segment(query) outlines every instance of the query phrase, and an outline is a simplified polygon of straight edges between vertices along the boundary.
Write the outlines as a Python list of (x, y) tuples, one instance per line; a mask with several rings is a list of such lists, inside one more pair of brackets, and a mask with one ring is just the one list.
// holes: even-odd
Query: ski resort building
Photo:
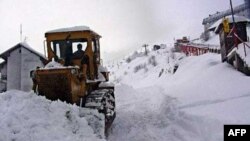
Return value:
[(38, 66), (43, 66), (43, 65), (45, 61), (46, 60), (44, 56), (34, 50), (26, 43), (18, 43), (18, 44), (11, 48), (1, 54), (0, 55), (0, 59), (1, 57), (4, 61), (0, 64), (0, 71), (1, 75), (0, 84), (0, 92), (13, 89), (25, 91), (30, 91), (32, 88), (32, 81), (30, 77), (30, 71), (35, 69)]

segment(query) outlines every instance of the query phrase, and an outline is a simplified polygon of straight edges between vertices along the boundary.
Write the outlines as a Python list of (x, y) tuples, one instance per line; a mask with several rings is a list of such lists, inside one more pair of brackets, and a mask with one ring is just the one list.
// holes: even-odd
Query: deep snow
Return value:
[[(170, 49), (162, 49), (157, 51), (153, 51), (147, 56), (139, 55), (128, 62), (126, 59), (116, 64), (109, 65), (112, 71), (112, 77), (116, 83), (117, 116), (111, 130), (111, 134), (108, 139), (111, 141), (122, 140), (134, 140), (138, 141), (143, 140), (149, 140), (196, 141), (206, 140), (207, 141), (223, 141), (223, 124), (250, 124), (250, 114), (249, 110), (250, 106), (249, 102), (250, 98), (250, 78), (239, 72), (226, 63), (221, 63), (221, 58), (219, 54), (206, 54), (198, 56), (185, 57), (178, 53), (172, 54)], [(155, 56), (157, 65), (153, 67), (148, 61), (151, 56)], [(179, 66), (177, 72), (173, 75), (173, 66), (177, 63)], [(144, 64), (142, 68), (137, 71), (134, 71), (139, 64)]]
[[(94, 133), (99, 130), (94, 131), (89, 125), (93, 124), (94, 116), (98, 115), (97, 111), (90, 111), (86, 109), (80, 109), (76, 106), (67, 104), (60, 101), (55, 101), (53, 102), (46, 99), (44, 97), (38, 96), (33, 93), (29, 93), (18, 91), (13, 90), (5, 93), (0, 93), (0, 141), (96, 141), (103, 140), (98, 137), (99, 133), (95, 134)], [(90, 113), (94, 113), (93, 117)]]

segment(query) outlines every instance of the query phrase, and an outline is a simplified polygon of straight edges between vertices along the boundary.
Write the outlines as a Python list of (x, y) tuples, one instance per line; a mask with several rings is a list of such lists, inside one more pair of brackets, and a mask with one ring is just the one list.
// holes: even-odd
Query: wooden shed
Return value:
[[(226, 61), (230, 58), (227, 58), (229, 53), (231, 52), (234, 47), (243, 42), (245, 42), (248, 40), (247, 35), (247, 30), (246, 28), (249, 21), (247, 18), (239, 16), (235, 16), (235, 23), (236, 27), (235, 29), (237, 34), (241, 39), (241, 40), (233, 38), (233, 34), (231, 32), (230, 36), (229, 33), (225, 33), (223, 30), (222, 19), (219, 21), (214, 33), (219, 34), (220, 40), (221, 52), (221, 56), (222, 62)], [(229, 28), (232, 29), (233, 27), (233, 23), (232, 16), (225, 17), (228, 18), (229, 22)]]

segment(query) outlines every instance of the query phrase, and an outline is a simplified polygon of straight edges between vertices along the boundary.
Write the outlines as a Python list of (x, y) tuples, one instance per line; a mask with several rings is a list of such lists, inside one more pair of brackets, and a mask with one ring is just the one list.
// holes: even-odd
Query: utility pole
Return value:
[(22, 24), (20, 24), (20, 42), (22, 42)]
[(233, 9), (232, 0), (230, 0), (230, 4), (232, 17), (233, 21), (233, 25), (235, 25), (234, 13)]
[(145, 45), (141, 46), (145, 48), (145, 55), (147, 56), (148, 55), (147, 51), (147, 47), (150, 45), (147, 44), (143, 44)]
[(230, 0), (230, 4), (232, 17), (233, 21), (232, 33), (233, 35), (232, 34), (234, 41), (235, 48), (236, 47), (238, 47), (238, 41), (235, 35), (236, 33), (237, 27), (235, 22), (234, 13), (232, 2), (232, 0)]

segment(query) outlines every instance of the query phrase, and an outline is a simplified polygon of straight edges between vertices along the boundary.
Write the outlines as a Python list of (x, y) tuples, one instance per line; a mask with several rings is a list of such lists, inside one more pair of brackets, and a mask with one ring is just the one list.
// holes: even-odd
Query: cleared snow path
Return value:
[[(179, 111), (178, 106), (177, 108), (178, 103), (176, 99), (172, 97), (165, 95), (163, 90), (159, 87), (148, 87), (139, 89), (135, 89), (130, 86), (123, 84), (116, 87), (117, 111), (117, 117), (114, 122), (112, 126), (108, 140), (111, 141), (150, 141), (154, 140), (159, 141), (165, 140), (180, 141), (211, 141), (222, 140), (222, 127), (218, 127), (219, 122), (214, 120), (203, 117), (196, 116), (192, 116)], [(210, 136), (212, 132), (212, 134), (216, 136)]]

